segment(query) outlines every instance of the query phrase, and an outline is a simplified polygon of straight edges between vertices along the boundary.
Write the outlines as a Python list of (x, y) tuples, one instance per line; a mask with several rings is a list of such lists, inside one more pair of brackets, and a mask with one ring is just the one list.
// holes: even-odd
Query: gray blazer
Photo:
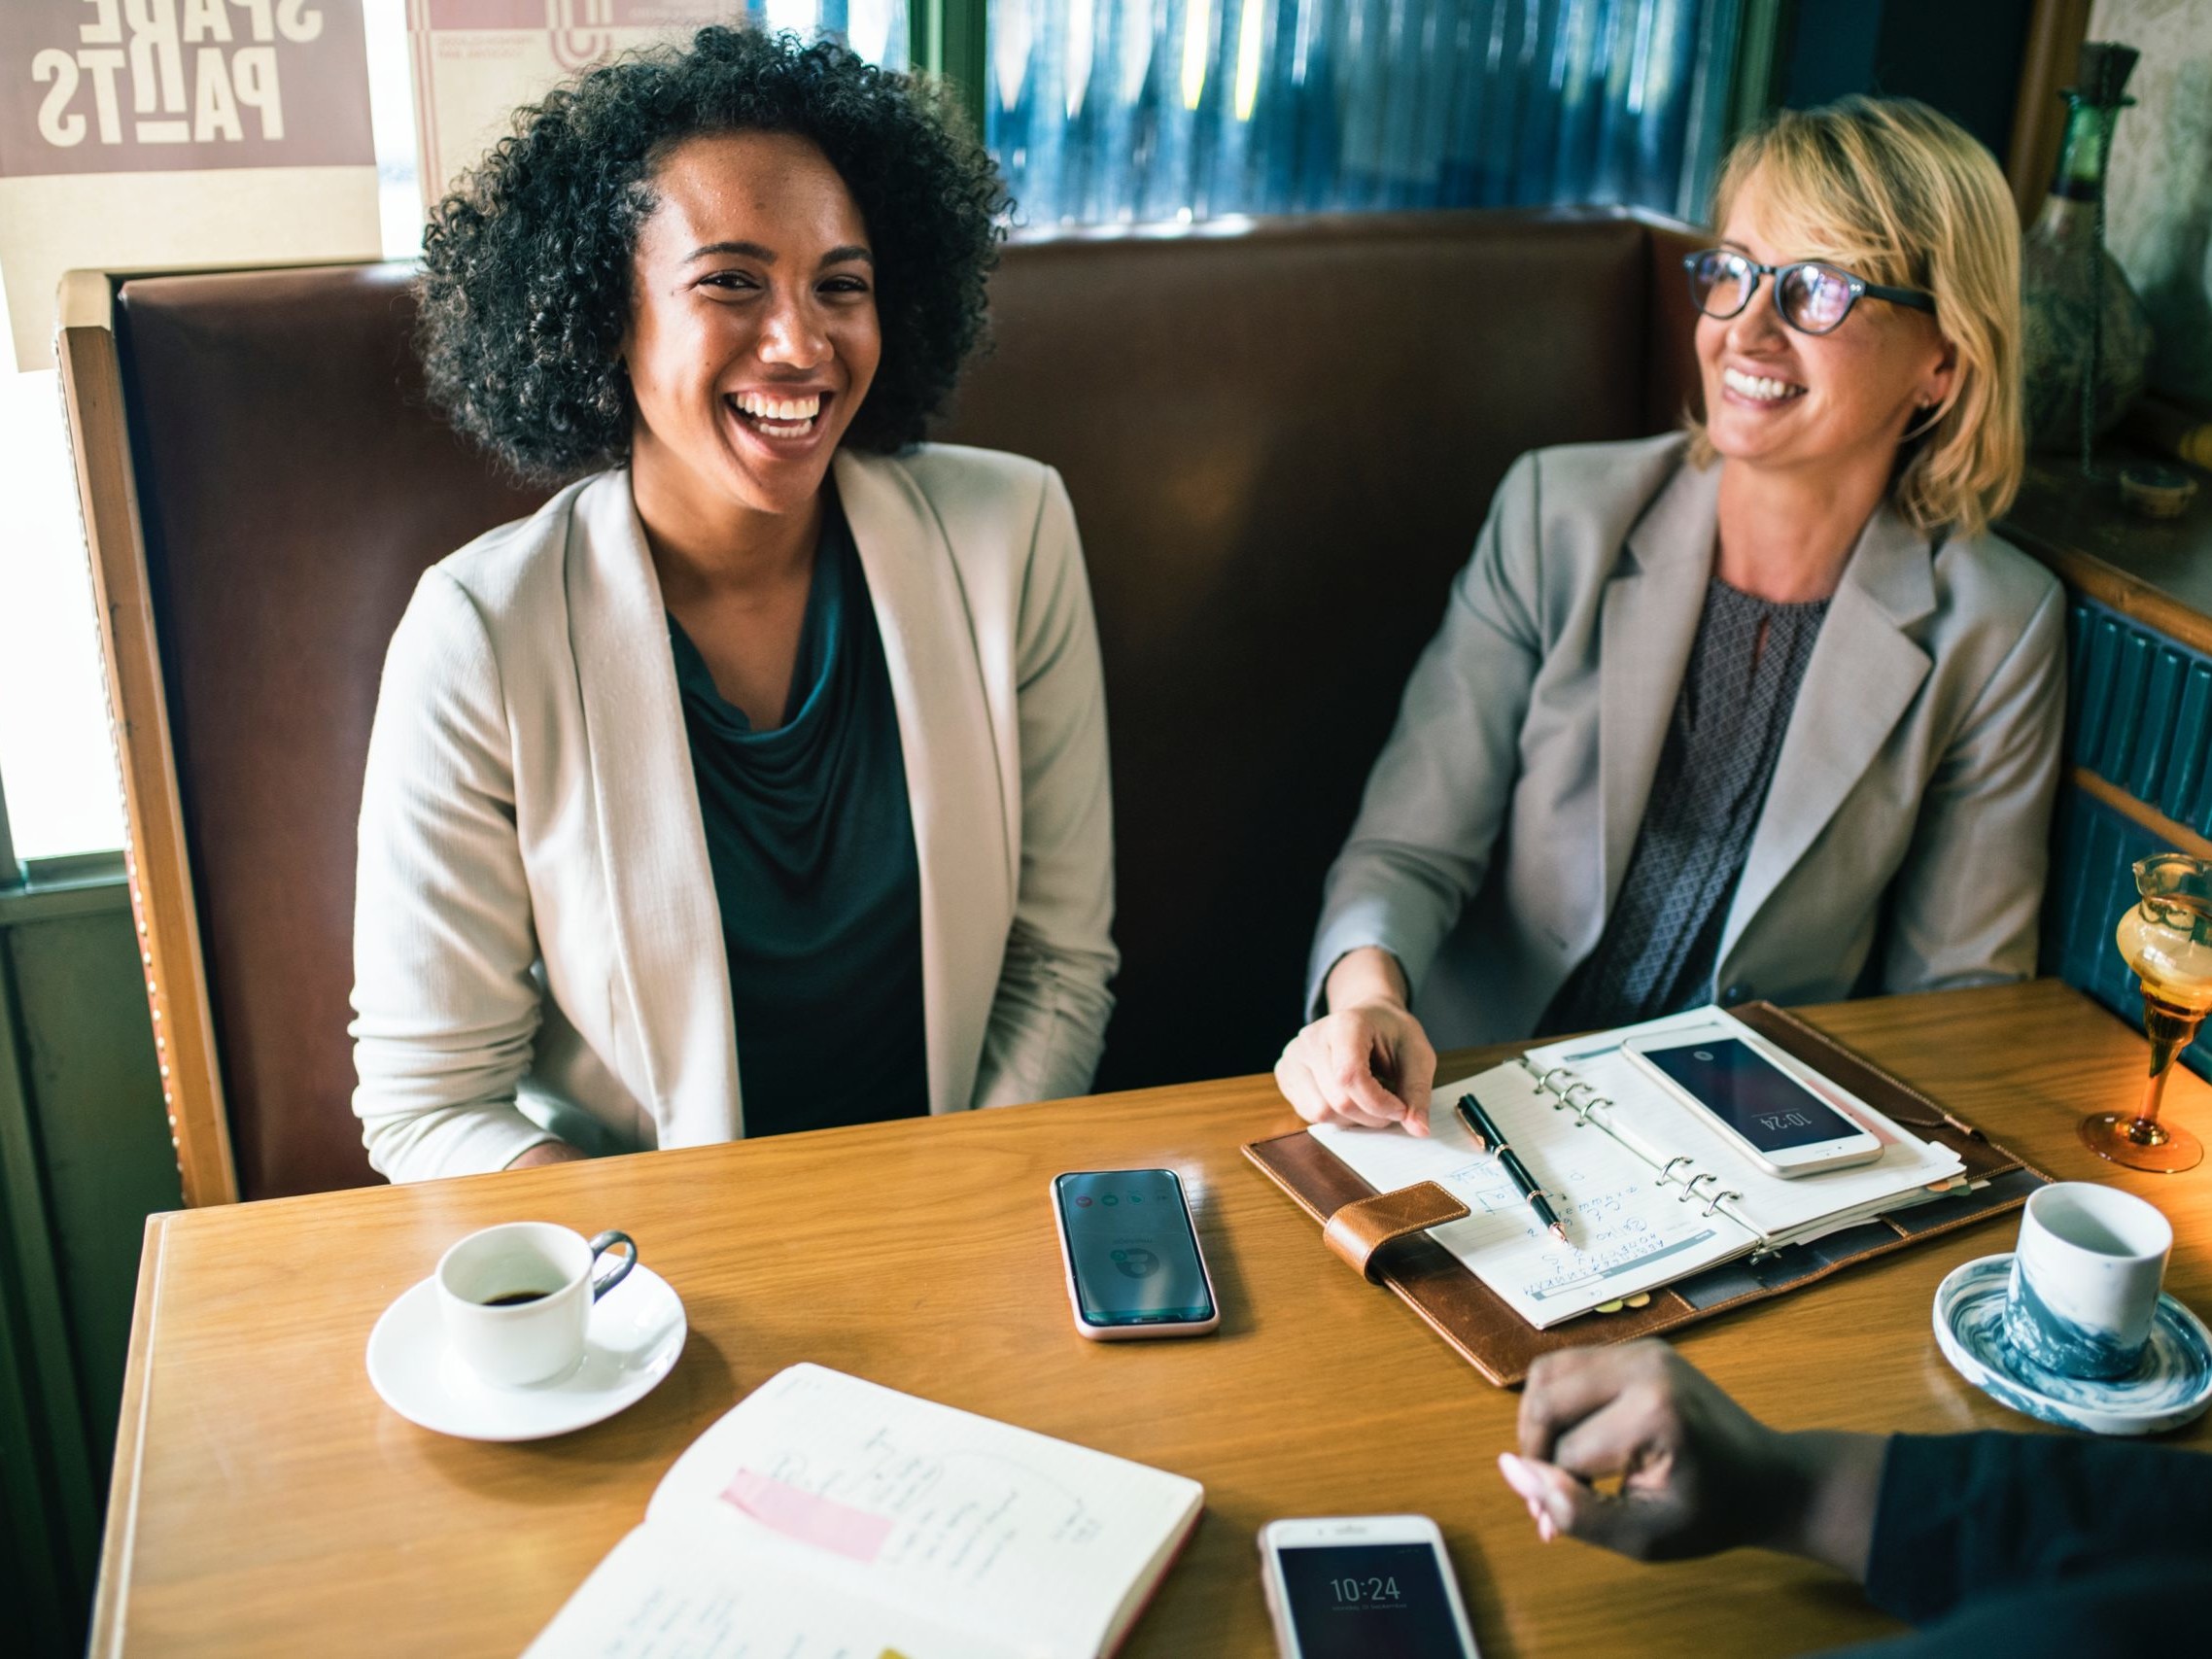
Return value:
[[(1572, 970), (1596, 947), (1633, 851), (1713, 565), (1719, 469), (1690, 467), (1680, 433), (1654, 439), (1548, 449), (1522, 456), (1503, 481), (1470, 561), (1456, 580), (1442, 627), (1416, 666), (1348, 842), (1329, 875), (1306, 987), (1310, 1017), (1330, 966), (1355, 947), (1379, 946), (1396, 954), (1416, 989), (1415, 1010), (1438, 1047), (1527, 1037)], [(1806, 672), (1722, 935), (1712, 994), (1723, 1003), (1761, 997), (1791, 1003), (2004, 981), (2032, 974), (2064, 708), (2062, 590), (2046, 570), (1992, 535), (1932, 546), (1885, 505), (1868, 523), (1846, 568)]]

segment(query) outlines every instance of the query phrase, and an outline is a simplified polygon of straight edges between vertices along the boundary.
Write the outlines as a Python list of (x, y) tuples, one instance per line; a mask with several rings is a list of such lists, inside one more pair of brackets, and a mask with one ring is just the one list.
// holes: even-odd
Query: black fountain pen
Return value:
[(1471, 1094), (1463, 1094), (1457, 1101), (1457, 1111), (1476, 1141), (1478, 1150), (1491, 1154), (1505, 1171), (1538, 1219), (1561, 1242), (1569, 1241), (1565, 1227), (1523, 1163), (1491, 1119)]

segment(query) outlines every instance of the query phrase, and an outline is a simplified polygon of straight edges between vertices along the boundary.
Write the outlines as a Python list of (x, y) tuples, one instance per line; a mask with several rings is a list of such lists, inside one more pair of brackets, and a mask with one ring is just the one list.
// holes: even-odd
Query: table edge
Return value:
[(121, 1653), (146, 1438), (144, 1431), (151, 1398), (151, 1362), (169, 1213), (160, 1211), (147, 1218), (125, 1368), (123, 1397), (118, 1418), (115, 1453), (86, 1650), (88, 1658)]

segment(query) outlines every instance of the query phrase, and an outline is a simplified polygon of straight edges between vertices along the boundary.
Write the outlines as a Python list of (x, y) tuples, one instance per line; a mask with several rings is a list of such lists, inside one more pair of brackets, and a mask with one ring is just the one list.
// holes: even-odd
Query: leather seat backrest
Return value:
[(1065, 475), (1087, 549), (1104, 653), (1113, 749), (1123, 977), (1099, 1087), (1131, 1087), (1266, 1069), (1298, 1024), (1304, 967), (1326, 870), (1345, 835), (1415, 657), (1441, 621), (1450, 579), (1469, 556), (1493, 490), (1514, 457), (1538, 445), (1638, 436), (1678, 419), (1688, 340), (1684, 298), (1654, 354), (1654, 313), (1682, 283), (1654, 284), (1652, 226), (1623, 216), (1468, 213), (1281, 223), (1253, 237), (1068, 241), (1012, 251), (992, 286), (997, 350), (968, 374), (946, 435), (1042, 458)]
[(176, 762), (240, 1193), (249, 1199), (374, 1182), (349, 1104), (354, 1079), (349, 1037), (355, 844), (364, 760), (386, 646), (423, 569), (483, 531), (532, 510), (545, 493), (513, 488), (426, 408), (409, 337), (413, 315), (406, 266), (379, 265), (163, 278), (123, 284), (117, 328)]

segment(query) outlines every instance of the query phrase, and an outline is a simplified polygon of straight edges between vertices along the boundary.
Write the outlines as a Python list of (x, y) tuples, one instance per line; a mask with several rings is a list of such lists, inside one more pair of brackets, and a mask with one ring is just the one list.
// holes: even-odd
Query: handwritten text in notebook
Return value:
[[(1101, 1520), (1082, 1493), (995, 1445), (970, 1444), (942, 1426), (903, 1423), (895, 1413), (872, 1414), (813, 1410), (804, 1374), (781, 1404), (809, 1415), (806, 1437), (793, 1436), (752, 1479), (759, 1491), (781, 1489), (773, 1520), (744, 1503), (738, 1506), (784, 1534), (838, 1550), (890, 1574), (934, 1586), (1015, 1591), (1037, 1574), (1058, 1571), (1050, 1558), (1079, 1555), (1099, 1534)], [(865, 1542), (858, 1522), (875, 1523), (874, 1546), (863, 1557), (853, 1547)]]

